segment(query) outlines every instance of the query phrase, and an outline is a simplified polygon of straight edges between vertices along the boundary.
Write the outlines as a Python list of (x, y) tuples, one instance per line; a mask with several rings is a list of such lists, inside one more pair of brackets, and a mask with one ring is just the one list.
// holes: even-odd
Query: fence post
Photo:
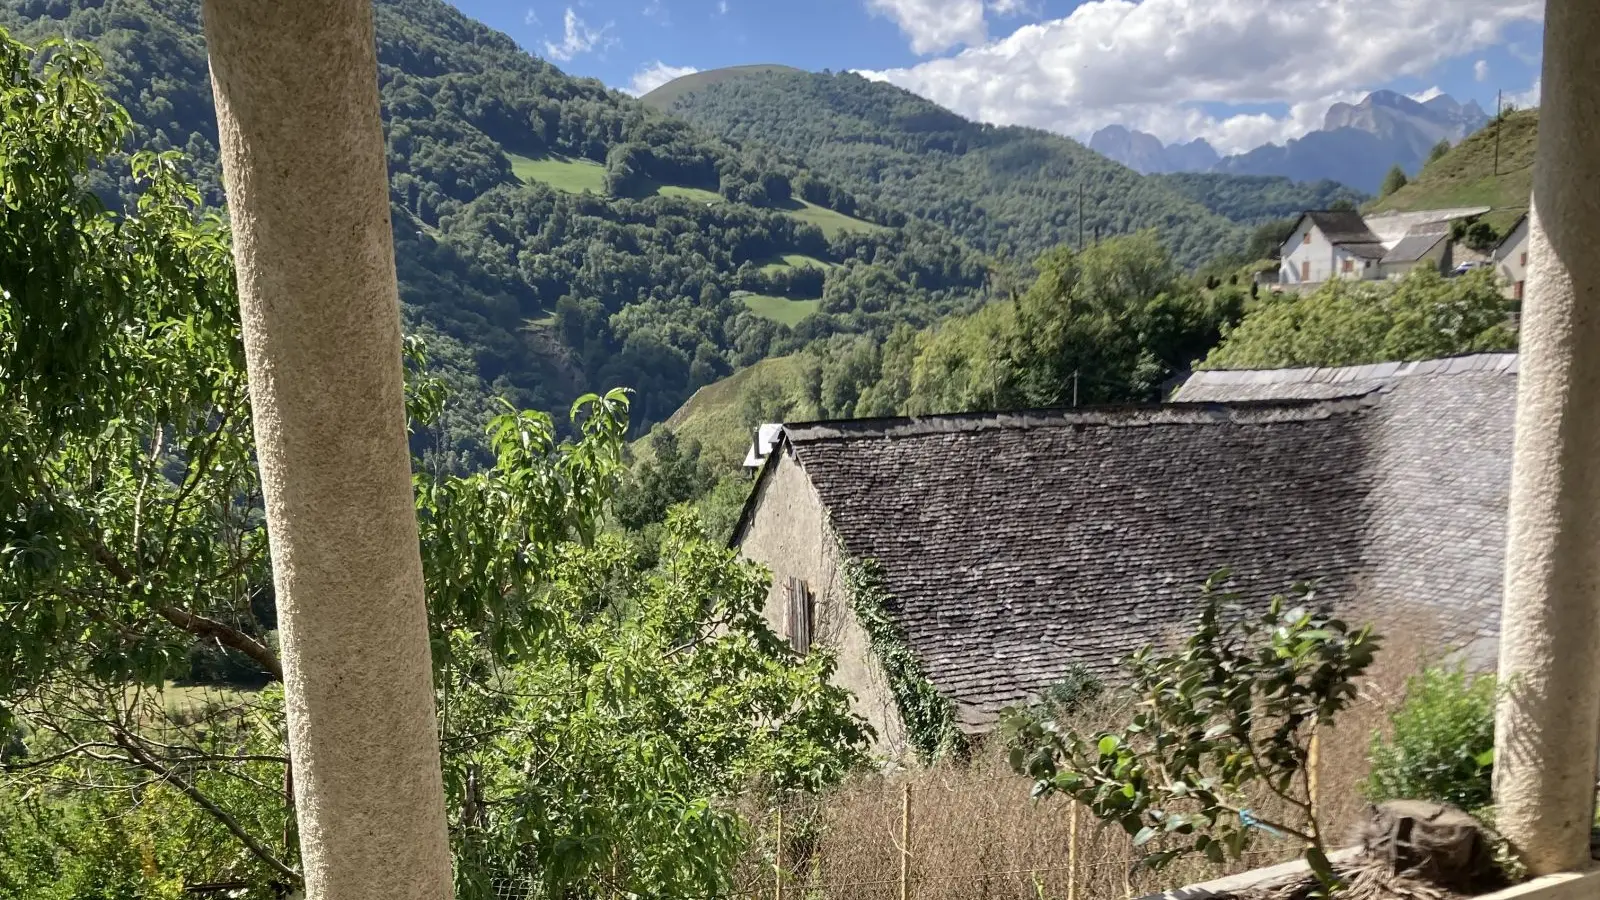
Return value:
[(1125, 900), (1132, 900), (1133, 896), (1133, 892), (1131, 882), (1131, 873), (1134, 863), (1134, 848), (1130, 843), (1125, 845), (1126, 854), (1122, 868), (1122, 877)]
[(783, 839), (783, 809), (780, 803), (777, 809), (776, 816), (774, 863), (774, 900), (783, 900), (783, 854), (784, 848)]
[(1320, 779), (1319, 775), (1320, 761), (1320, 730), (1315, 727), (1309, 741), (1307, 767), (1307, 780), (1308, 798), (1312, 819), (1321, 825), (1319, 802)]
[(902, 785), (901, 857), (900, 880), (900, 900), (910, 900), (911, 860), (910, 842), (912, 831), (911, 785), (908, 781)]
[(1078, 886), (1078, 806), (1077, 801), (1069, 801), (1069, 817), (1068, 871), (1067, 900), (1077, 900)]

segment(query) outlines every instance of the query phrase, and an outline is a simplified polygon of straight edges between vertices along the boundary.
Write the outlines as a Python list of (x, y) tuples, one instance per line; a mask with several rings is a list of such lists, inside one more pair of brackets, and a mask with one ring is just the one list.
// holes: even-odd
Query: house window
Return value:
[(1353, 272), (1353, 260), (1347, 258), (1343, 260), (1342, 267), (1342, 271), (1345, 273), (1349, 273)]
[(1303, 282), (1310, 282), (1310, 275), (1311, 265), (1309, 261), (1303, 261), (1301, 264), (1301, 269), (1300, 280)]
[(800, 579), (792, 577), (788, 581), (785, 614), (786, 636), (791, 647), (797, 652), (803, 654), (808, 653), (812, 643), (815, 608), (814, 596), (806, 583)]
[(1527, 266), (1528, 258), (1528, 253), (1523, 251), (1520, 255), (1520, 264), (1523, 268)]
[(1312, 240), (1312, 235), (1308, 230), (1303, 236), (1303, 245), (1310, 245)]

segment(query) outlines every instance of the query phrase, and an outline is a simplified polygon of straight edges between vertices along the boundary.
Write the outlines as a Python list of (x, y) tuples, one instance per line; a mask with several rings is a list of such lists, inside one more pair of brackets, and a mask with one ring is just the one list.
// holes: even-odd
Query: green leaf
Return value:
[(1133, 846), (1142, 846), (1156, 837), (1160, 833), (1158, 829), (1152, 826), (1146, 826), (1139, 831), (1134, 837), (1133, 842)]
[(1332, 886), (1338, 883), (1330, 862), (1324, 853), (1316, 847), (1308, 847), (1304, 853), (1304, 857), (1316, 878), (1325, 886)]
[(1116, 752), (1120, 745), (1120, 741), (1118, 736), (1108, 734), (1101, 737), (1097, 744), (1097, 748), (1101, 756), (1110, 756)]

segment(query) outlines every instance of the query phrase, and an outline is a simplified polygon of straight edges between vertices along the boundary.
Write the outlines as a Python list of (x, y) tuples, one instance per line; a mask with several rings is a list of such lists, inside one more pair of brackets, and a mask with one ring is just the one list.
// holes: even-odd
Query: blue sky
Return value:
[(1227, 0), (453, 0), (465, 13), (513, 36), (522, 46), (573, 74), (595, 77), (620, 90), (647, 89), (681, 72), (747, 63), (781, 63), (811, 70), (854, 70), (899, 84), (976, 119), (1042, 127), (1081, 138), (1107, 123), (1145, 129), (1167, 140), (1206, 137), (1226, 153), (1292, 137), (1318, 126), (1330, 103), (1356, 100), (1372, 89), (1389, 88), (1417, 96), (1442, 91), (1492, 110), (1497, 88), (1524, 105), (1536, 102), (1543, 0)]

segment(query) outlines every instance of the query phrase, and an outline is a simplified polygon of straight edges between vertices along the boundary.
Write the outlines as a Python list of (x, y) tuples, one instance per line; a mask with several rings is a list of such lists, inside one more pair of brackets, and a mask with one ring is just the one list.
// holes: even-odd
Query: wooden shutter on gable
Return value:
[(786, 588), (785, 621), (786, 635), (792, 649), (801, 654), (808, 653), (812, 642), (814, 607), (813, 595), (805, 582), (795, 577), (790, 577)]

